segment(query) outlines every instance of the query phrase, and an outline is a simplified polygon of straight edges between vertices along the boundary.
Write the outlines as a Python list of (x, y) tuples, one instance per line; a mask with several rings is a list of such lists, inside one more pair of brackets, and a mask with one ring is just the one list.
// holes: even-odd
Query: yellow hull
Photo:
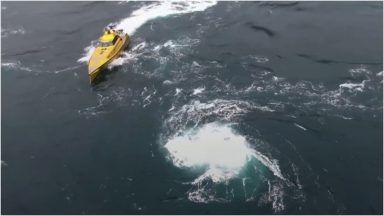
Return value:
[(126, 34), (123, 35), (112, 32), (113, 33), (107, 32), (103, 37), (106, 35), (114, 39), (106, 42), (111, 42), (106, 46), (102, 44), (97, 46), (90, 59), (88, 63), (88, 71), (89, 79), (91, 84), (95, 82), (97, 78), (101, 75), (103, 71), (108, 65), (112, 61), (120, 56), (122, 52), (129, 44), (129, 36)]
[(102, 65), (98, 67), (94, 70), (92, 71), (88, 71), (89, 78), (90, 84), (94, 83), (99, 76), (100, 78), (100, 76), (104, 70), (113, 59), (116, 59), (114, 58), (112, 59), (109, 60), (111, 61), (106, 62)]
[(94, 72), (89, 73), (89, 78), (90, 84), (94, 83), (98, 76), (99, 77), (101, 73), (101, 71), (105, 68), (101, 68), (99, 69), (92, 71)]

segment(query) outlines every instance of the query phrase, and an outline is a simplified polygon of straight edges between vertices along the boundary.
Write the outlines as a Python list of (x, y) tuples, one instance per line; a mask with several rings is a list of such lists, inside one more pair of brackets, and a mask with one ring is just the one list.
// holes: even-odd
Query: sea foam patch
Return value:
[(1, 63), (1, 67), (2, 67), (13, 70), (19, 70), (29, 72), (34, 72), (38, 73), (41, 71), (36, 70), (32, 70), (32, 69), (23, 65), (22, 64), (20, 61), (15, 61), (13, 62), (3, 62)]
[(26, 32), (24, 28), (20, 28), (18, 29), (1, 29), (1, 37), (5, 38), (6, 37), (13, 35), (24, 35)]
[[(234, 179), (239, 178), (241, 173), (248, 163), (252, 163), (256, 160), (271, 172), (275, 176), (279, 179), (284, 181), (285, 179), (280, 170), (277, 160), (271, 159), (251, 147), (245, 136), (237, 133), (232, 129), (231, 124), (222, 124), (214, 122), (206, 124), (199, 128), (188, 130), (182, 134), (170, 138), (164, 146), (169, 154), (168, 157), (176, 167), (183, 169), (200, 169), (204, 170), (201, 175), (196, 178), (191, 184), (198, 188), (188, 191), (188, 200), (195, 202), (201, 202), (220, 201), (220, 199), (214, 195), (217, 192), (212, 192), (214, 185), (225, 184)], [(213, 183), (213, 186), (207, 181)]]
[(212, 123), (203, 126), (197, 130), (188, 130), (185, 134), (171, 138), (166, 144), (165, 147), (170, 154), (170, 157), (174, 165), (181, 168), (188, 168), (206, 166), (211, 177), (214, 182), (225, 180), (235, 175), (247, 161), (247, 158), (251, 151), (244, 136), (235, 134), (228, 125), (220, 125), (216, 123)]

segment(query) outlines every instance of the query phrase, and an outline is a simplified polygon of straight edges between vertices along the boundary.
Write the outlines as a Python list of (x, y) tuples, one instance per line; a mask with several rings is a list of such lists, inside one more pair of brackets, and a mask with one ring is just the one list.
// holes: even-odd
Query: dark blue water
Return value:
[[(383, 52), (383, 2), (211, 2), (177, 3), (135, 2), (1, 2), (1, 95), (2, 99), (1, 162), (1, 205), (3, 214), (383, 214)], [(113, 62), (105, 74), (104, 80), (96, 86), (89, 86), (86, 62), (102, 29), (110, 23), (115, 23), (132, 37), (131, 44), (122, 57)]]

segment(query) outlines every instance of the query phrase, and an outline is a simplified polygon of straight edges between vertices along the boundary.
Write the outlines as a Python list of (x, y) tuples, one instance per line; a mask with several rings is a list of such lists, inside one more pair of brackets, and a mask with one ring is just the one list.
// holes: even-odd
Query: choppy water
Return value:
[[(2, 156), (2, 213), (14, 214), (283, 214), (382, 214), (383, 127), (382, 2), (212, 2), (5, 2), (1, 2)], [(103, 27), (112, 22), (131, 35), (132, 41), (124, 56), (112, 63), (103, 82), (93, 87), (89, 86), (86, 62)]]

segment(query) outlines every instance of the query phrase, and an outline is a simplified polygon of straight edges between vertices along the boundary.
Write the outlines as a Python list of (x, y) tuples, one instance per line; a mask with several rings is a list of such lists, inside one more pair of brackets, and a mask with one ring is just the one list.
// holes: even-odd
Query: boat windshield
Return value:
[(119, 37), (116, 35), (110, 34), (106, 34), (104, 35), (99, 39), (98, 46), (102, 47), (106, 47), (113, 46), (115, 44)]
[(112, 46), (113, 45), (112, 41), (108, 42), (100, 42), (97, 44), (101, 47), (105, 47)]

